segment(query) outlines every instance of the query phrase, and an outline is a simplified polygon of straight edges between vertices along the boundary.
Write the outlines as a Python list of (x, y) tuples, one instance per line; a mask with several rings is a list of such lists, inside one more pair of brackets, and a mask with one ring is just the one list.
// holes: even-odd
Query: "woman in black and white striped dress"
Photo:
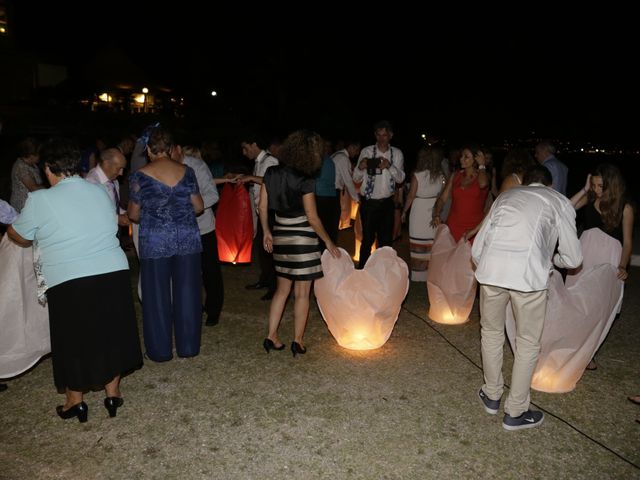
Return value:
[[(260, 219), (263, 230), (263, 245), (266, 251), (273, 254), (277, 278), (277, 288), (270, 307), (268, 335), (263, 344), (266, 351), (284, 349), (284, 344), (279, 340), (277, 332), (288, 296), (293, 283), (295, 293), (294, 316), (294, 340), (291, 345), (293, 355), (306, 353), (303, 337), (309, 310), (309, 299), (312, 280), (322, 277), (321, 254), (318, 237), (324, 241), (329, 252), (335, 257), (341, 256), (339, 250), (330, 239), (317, 214), (314, 190), (315, 182), (314, 177), (320, 167), (324, 143), (319, 134), (302, 130), (290, 134), (282, 145), (280, 165), (269, 167), (263, 178), (259, 207)], [(276, 214), (272, 225), (269, 221), (269, 211)]]

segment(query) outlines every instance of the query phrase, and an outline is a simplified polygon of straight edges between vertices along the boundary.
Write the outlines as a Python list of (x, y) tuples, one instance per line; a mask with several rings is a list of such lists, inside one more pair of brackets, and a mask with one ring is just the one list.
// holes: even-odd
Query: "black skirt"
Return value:
[(69, 389), (77, 391), (86, 391), (97, 388), (102, 388), (116, 376), (121, 375), (140, 367), (142, 363), (142, 357), (137, 322), (133, 305), (129, 271), (123, 270), (104, 274), (73, 279), (50, 288), (47, 292), (48, 301), (54, 382), (59, 390)]

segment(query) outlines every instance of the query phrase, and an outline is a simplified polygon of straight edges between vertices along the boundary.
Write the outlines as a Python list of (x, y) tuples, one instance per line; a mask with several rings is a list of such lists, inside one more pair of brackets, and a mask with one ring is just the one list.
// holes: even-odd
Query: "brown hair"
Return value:
[(442, 167), (442, 163), (444, 156), (443, 150), (438, 147), (422, 147), (418, 152), (417, 157), (416, 172), (421, 172), (427, 170), (429, 171), (430, 180), (434, 181), (444, 174)]
[(600, 199), (599, 207), (604, 226), (607, 231), (611, 231), (617, 227), (621, 222), (624, 208), (628, 201), (627, 196), (626, 183), (619, 169), (613, 165), (604, 163), (597, 166), (593, 173), (593, 176), (601, 176), (603, 183), (603, 188), (602, 195)]
[(320, 135), (314, 132), (307, 130), (299, 130), (292, 133), (287, 137), (282, 145), (281, 156), (282, 163), (294, 169), (307, 176), (314, 177), (321, 165), (322, 161), (322, 155), (324, 151), (324, 141)]

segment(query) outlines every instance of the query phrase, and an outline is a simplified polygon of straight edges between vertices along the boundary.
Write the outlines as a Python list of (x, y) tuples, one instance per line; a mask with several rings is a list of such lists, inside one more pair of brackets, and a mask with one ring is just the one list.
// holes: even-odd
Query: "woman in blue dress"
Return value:
[(189, 167), (171, 160), (172, 137), (168, 131), (158, 127), (150, 135), (147, 147), (150, 162), (131, 176), (128, 215), (131, 220), (140, 224), (139, 241), (139, 251), (143, 305), (143, 334), (147, 357), (158, 362), (170, 360), (173, 356), (172, 334), (175, 327), (175, 346), (178, 357), (192, 357), (198, 354), (200, 349), (202, 308), (201, 303), (201, 243), (196, 215), (203, 211), (203, 200), (199, 193), (194, 171)]

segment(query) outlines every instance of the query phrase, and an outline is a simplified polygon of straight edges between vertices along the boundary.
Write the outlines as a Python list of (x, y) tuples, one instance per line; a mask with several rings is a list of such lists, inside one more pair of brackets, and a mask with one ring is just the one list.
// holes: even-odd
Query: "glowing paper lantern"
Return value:
[(357, 209), (357, 202), (354, 202), (348, 191), (344, 190), (340, 192), (340, 202), (341, 212), (339, 226), (339, 230), (345, 229), (350, 227), (352, 218), (355, 218), (355, 216), (352, 212), (354, 203)]
[(340, 346), (355, 350), (367, 350), (379, 348), (387, 341), (397, 320), (401, 305), (407, 293), (409, 285), (407, 265), (391, 247), (384, 247), (374, 251), (362, 270), (356, 270), (347, 252), (341, 248), (341, 258), (334, 259), (327, 250), (322, 254), (322, 262), (324, 277), (315, 281), (314, 291), (322, 315), (330, 331)]
[(355, 220), (357, 215), (359, 211), (359, 203), (351, 199), (350, 214), (350, 218), (351, 220)]
[(235, 263), (250, 263), (251, 259), (253, 235), (253, 223), (252, 212), (253, 206), (246, 187), (240, 184), (236, 185), (227, 183), (222, 190), (216, 214), (216, 232), (219, 260), (223, 262)]
[(447, 226), (442, 223), (436, 231), (428, 272), (427, 287), (429, 302), (428, 316), (433, 321), (446, 324), (459, 324), (467, 321), (474, 303), (477, 285), (472, 267), (470, 243), (462, 239), (456, 244)]
[[(581, 238), (584, 261), (579, 272), (568, 275), (564, 283), (561, 274), (554, 270), (550, 278), (547, 307), (539, 357), (532, 379), (532, 389), (550, 393), (562, 393), (572, 391), (581, 377), (586, 367), (608, 333), (622, 302), (623, 290), (623, 282), (617, 279), (617, 267), (621, 252), (620, 242), (598, 229), (591, 229), (584, 232)], [(506, 328), (513, 352), (518, 347), (515, 343), (516, 329), (515, 322), (510, 305), (507, 306)]]

